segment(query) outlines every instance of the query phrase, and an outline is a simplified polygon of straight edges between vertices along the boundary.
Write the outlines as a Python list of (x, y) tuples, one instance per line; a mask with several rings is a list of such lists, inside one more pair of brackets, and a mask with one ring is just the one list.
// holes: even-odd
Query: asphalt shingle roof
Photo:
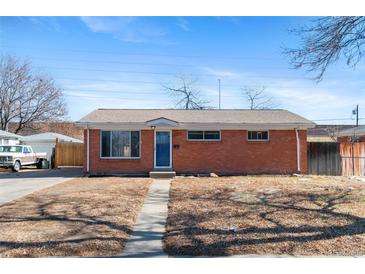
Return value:
[(221, 123), (234, 124), (238, 123), (255, 124), (302, 124), (314, 126), (314, 123), (300, 116), (286, 110), (279, 109), (271, 110), (251, 110), (247, 109), (197, 110), (167, 109), (97, 109), (87, 115), (77, 122), (84, 123), (88, 122), (91, 123), (141, 123), (163, 117), (180, 123)]
[(360, 136), (365, 135), (365, 125), (360, 125), (362, 126), (354, 127), (340, 131), (339, 134), (340, 137), (347, 136)]

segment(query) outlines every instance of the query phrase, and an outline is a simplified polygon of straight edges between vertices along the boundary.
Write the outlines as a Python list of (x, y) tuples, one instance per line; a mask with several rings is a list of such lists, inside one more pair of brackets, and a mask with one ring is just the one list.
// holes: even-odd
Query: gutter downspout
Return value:
[(89, 147), (90, 149), (89, 142), (89, 128), (87, 123), (86, 127), (87, 133), (87, 152), (86, 159), (87, 157), (86, 161), (87, 160), (86, 172), (89, 173), (90, 162), (89, 157)]
[(300, 174), (301, 172), (301, 167), (300, 162), (301, 164), (300, 151), (300, 140), (299, 135), (297, 127), (295, 130), (296, 136), (296, 141), (297, 157), (297, 170)]

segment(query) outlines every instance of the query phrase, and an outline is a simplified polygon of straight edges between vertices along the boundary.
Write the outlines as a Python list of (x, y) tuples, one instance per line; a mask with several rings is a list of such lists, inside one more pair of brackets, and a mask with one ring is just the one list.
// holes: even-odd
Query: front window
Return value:
[(124, 158), (138, 158), (140, 155), (139, 147), (140, 148), (140, 131), (101, 131), (101, 157)]
[(11, 152), (18, 153), (22, 152), (22, 147), (20, 146), (0, 146), (0, 152)]
[(248, 140), (251, 141), (268, 141), (269, 139), (269, 135), (268, 131), (248, 131)]
[(220, 139), (220, 131), (188, 131), (188, 140), (197, 141), (205, 141), (203, 140), (210, 141), (219, 141)]

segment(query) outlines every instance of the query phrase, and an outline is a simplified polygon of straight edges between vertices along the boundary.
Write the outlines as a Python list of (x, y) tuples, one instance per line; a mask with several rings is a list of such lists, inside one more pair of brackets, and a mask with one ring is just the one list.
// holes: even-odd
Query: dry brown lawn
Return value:
[(237, 255), (307, 255), (311, 256), (322, 255), (365, 255), (365, 184), (342, 177), (322, 177), (310, 176), (300, 177), (268, 176), (250, 176), (246, 177), (200, 178), (180, 178), (173, 181), (171, 189), (167, 227), (167, 232), (164, 240), (165, 250), (171, 255), (212, 256)]
[(122, 178), (112, 177), (108, 178), (84, 178), (74, 179), (23, 197), (0, 207), (0, 257), (86, 256), (109, 256), (120, 254), (129, 235), (141, 207), (151, 181), (150, 179)]

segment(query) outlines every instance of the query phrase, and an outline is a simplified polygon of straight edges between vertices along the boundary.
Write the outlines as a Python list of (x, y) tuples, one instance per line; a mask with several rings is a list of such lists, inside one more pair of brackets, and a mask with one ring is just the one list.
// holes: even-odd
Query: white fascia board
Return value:
[(35, 144), (49, 144), (56, 143), (56, 140), (44, 139), (46, 140), (19, 140), (24, 144), (30, 144), (28, 145)]
[[(173, 127), (173, 129), (198, 129), (205, 130), (203, 129), (225, 130), (271, 130), (275, 129), (278, 130), (287, 130), (294, 129), (305, 130), (309, 128), (312, 128), (316, 125), (312, 124), (289, 123), (283, 124), (276, 124), (272, 123), (266, 124), (251, 124), (215, 123), (179, 123), (178, 125)], [(109, 122), (105, 123), (84, 123), (78, 122), (77, 125), (83, 127), (88, 127), (91, 129), (114, 130), (132, 130), (151, 129), (151, 126), (147, 126), (146, 123), (113, 123)], [(157, 129), (164, 128), (169, 128), (169, 126), (165, 125), (160, 127), (156, 126)]]

